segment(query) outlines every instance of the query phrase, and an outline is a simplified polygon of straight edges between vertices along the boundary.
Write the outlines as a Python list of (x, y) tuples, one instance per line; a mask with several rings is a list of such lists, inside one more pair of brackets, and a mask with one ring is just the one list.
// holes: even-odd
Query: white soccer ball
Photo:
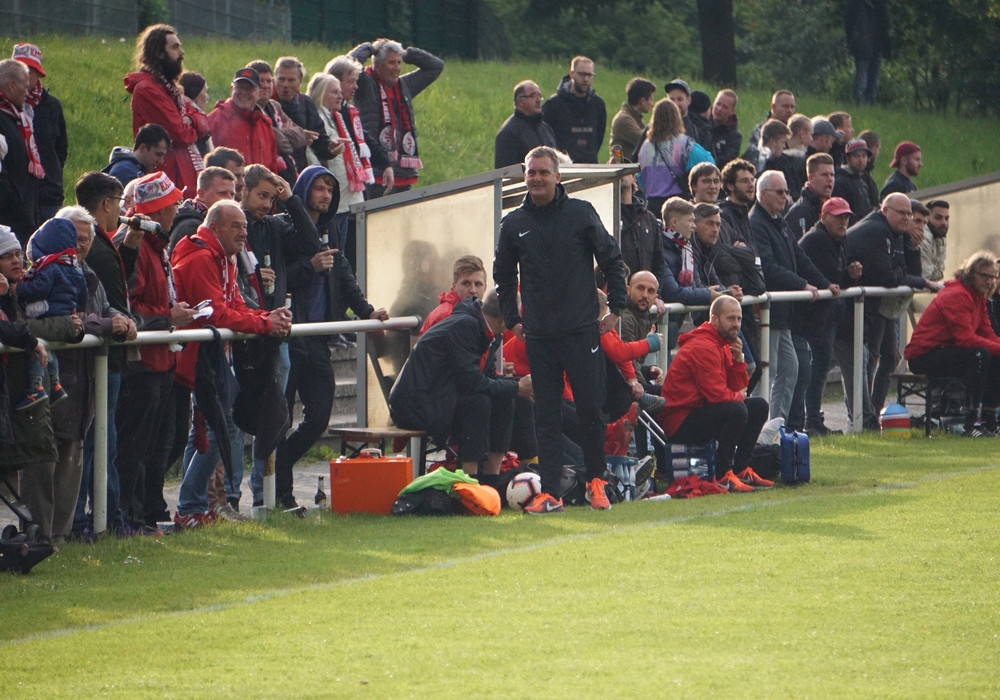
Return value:
[(539, 474), (532, 472), (523, 472), (515, 476), (508, 484), (506, 495), (507, 502), (509, 507), (515, 509), (523, 509), (537, 494), (541, 493), (541, 478)]

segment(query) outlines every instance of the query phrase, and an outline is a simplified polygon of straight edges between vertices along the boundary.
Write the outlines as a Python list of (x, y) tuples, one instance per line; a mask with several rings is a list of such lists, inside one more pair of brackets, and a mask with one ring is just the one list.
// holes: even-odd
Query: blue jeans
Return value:
[[(205, 453), (199, 453), (194, 446), (195, 428), (193, 423), (184, 457), (184, 474), (180, 490), (177, 512), (182, 515), (207, 512), (209, 508), (208, 499), (208, 483), (220, 459), (217, 436), (212, 428), (206, 426), (209, 448)], [(233, 475), (230, 483), (227, 476), (227, 497), (233, 497), (238, 500), (240, 496), (239, 486), (243, 477), (242, 453), (243, 445), (243, 434), (232, 421), (232, 410), (237, 390), (236, 379), (231, 373), (227, 373), (227, 390), (220, 395), (230, 432), (224, 438), (229, 440), (233, 457)], [(194, 404), (197, 409), (196, 399)]]
[[(253, 450), (253, 460), (250, 478), (251, 491), (254, 503), (261, 503), (263, 499), (263, 483), (265, 463), (268, 455), (258, 453), (257, 444), (255, 439)], [(289, 343), (282, 343), (279, 347), (278, 366), (277, 366), (279, 385), (286, 387), (290, 370)]]
[(770, 419), (779, 418), (787, 421), (798, 373), (798, 358), (792, 339), (791, 331), (787, 329), (780, 330), (772, 327), (769, 346), (770, 356), (769, 361), (771, 370)]
[(875, 55), (869, 58), (855, 57), (855, 78), (853, 90), (853, 95), (855, 103), (874, 105), (878, 96), (881, 62), (881, 55), (876, 48)]
[[(115, 463), (117, 452), (117, 435), (116, 418), (119, 391), (121, 384), (121, 373), (108, 371), (107, 419), (107, 515), (109, 529), (120, 529), (123, 523), (119, 502), (120, 496), (120, 488), (118, 475)], [(83, 452), (83, 467), (80, 490), (74, 516), (73, 531), (82, 531), (86, 526), (91, 524), (91, 519), (86, 510), (89, 499), (93, 509), (93, 475), (95, 439), (94, 434), (94, 426), (92, 422), (85, 438)]]

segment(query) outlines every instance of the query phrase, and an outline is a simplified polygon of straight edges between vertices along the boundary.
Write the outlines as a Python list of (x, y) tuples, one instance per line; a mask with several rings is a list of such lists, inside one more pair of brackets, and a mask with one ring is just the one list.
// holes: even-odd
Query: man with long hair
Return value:
[(210, 132), (207, 117), (186, 97), (176, 82), (183, 70), (184, 51), (175, 29), (166, 24), (156, 24), (146, 28), (137, 38), (134, 62), (138, 70), (127, 75), (124, 80), (125, 89), (132, 95), (133, 135), (144, 125), (150, 123), (159, 124), (165, 128), (171, 140), (171, 148), (167, 154), (161, 169), (181, 191), (193, 196), (197, 186), (197, 175), (203, 168), (202, 158), (196, 146), (197, 141)]

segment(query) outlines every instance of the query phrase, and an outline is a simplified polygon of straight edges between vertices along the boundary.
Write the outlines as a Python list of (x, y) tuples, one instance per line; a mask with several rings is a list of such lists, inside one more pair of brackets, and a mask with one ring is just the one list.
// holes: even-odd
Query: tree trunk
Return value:
[(723, 87), (736, 87), (735, 41), (734, 34), (733, 0), (697, 0), (701, 38), (703, 73), (704, 79), (715, 85)]

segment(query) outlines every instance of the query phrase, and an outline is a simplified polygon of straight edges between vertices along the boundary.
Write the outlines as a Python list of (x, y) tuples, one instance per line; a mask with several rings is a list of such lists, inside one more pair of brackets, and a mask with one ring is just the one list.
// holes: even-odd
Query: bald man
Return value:
[(668, 401), (658, 418), (671, 442), (696, 444), (717, 440), (715, 475), (719, 484), (735, 492), (773, 486), (773, 482), (759, 477), (749, 466), (750, 455), (768, 415), (768, 403), (764, 398), (746, 396), (748, 381), (747, 367), (739, 334), (742, 321), (742, 307), (733, 297), (721, 296), (712, 303), (709, 319), (693, 330), (680, 336), (677, 353), (670, 365), (663, 386), (663, 395)]

